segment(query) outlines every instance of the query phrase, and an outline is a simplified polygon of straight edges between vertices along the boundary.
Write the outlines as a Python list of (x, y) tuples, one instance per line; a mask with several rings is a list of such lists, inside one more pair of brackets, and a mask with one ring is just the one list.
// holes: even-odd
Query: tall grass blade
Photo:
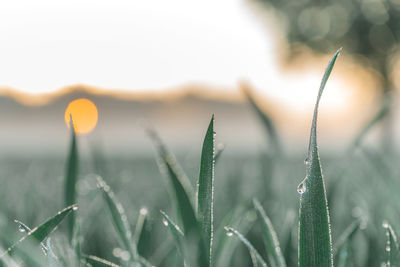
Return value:
[[(76, 135), (74, 128), (72, 115), (70, 115), (71, 142), (70, 147), (66, 170), (65, 191), (65, 206), (69, 206), (71, 205), (76, 204), (76, 186), (78, 178), (78, 155)], [(73, 238), (74, 229), (76, 221), (75, 213), (72, 213), (68, 220), (68, 236), (71, 243)]]
[(258, 217), (259, 217), (261, 224), (262, 235), (271, 267), (286, 267), (286, 263), (284, 258), (282, 254), (278, 238), (276, 233), (270, 220), (266, 214), (260, 203), (254, 198), (253, 203)]
[(281, 155), (282, 153), (282, 149), (280, 141), (279, 136), (273, 122), (269, 116), (265, 113), (257, 103), (255, 99), (253, 91), (248, 83), (241, 83), (241, 88), (248, 100), (250, 104), (262, 122), (267, 132), (269, 138), (270, 144), (272, 148), (277, 155)]
[(148, 129), (148, 133), (152, 140), (157, 150), (160, 161), (160, 165), (161, 171), (165, 171), (172, 185), (175, 197), (178, 212), (178, 216), (180, 217), (183, 224), (183, 230), (185, 234), (193, 231), (197, 231), (198, 225), (196, 215), (194, 209), (193, 202), (195, 194), (193, 188), (190, 183), (186, 175), (181, 168), (177, 162), (175, 158), (167, 149), (158, 136), (154, 130)]
[(9, 248), (1, 257), (8, 253), (11, 253), (17, 249), (19, 249), (26, 243), (30, 243), (34, 242), (37, 243), (41, 243), (63, 220), (71, 211), (76, 211), (78, 206), (74, 205), (66, 208), (60, 211), (54, 216), (49, 219), (44, 223), (37, 227), (31, 230), (27, 235), (22, 238), (16, 243)]
[(108, 261), (104, 259), (97, 257), (98, 256), (86, 255), (88, 256), (84, 256), (85, 261), (93, 267), (120, 267), (120, 266), (114, 263)]
[(203, 234), (206, 245), (206, 247), (210, 261), (210, 266), (212, 261), (212, 253), (213, 231), (213, 214), (214, 192), (214, 115), (213, 115), (209, 124), (204, 140), (202, 150), (200, 167), (200, 171), (198, 183), (198, 217)]
[(109, 211), (110, 211), (112, 221), (121, 241), (126, 249), (128, 250), (131, 255), (131, 258), (135, 260), (138, 258), (136, 247), (132, 243), (132, 234), (128, 219), (124, 209), (122, 205), (117, 198), (114, 193), (110, 188), (99, 175), (97, 178), (99, 188), (101, 189)]
[(260, 263), (262, 267), (267, 267), (267, 264), (255, 248), (243, 235), (233, 228), (231, 227), (225, 227), (226, 232), (227, 230), (227, 235), (231, 236), (234, 235), (247, 247), (249, 251), (251, 256), (257, 259), (256, 264), (252, 263), (256, 266)]
[(389, 98), (385, 97), (382, 101), (380, 109), (378, 111), (359, 132), (354, 140), (351, 145), (350, 148), (355, 148), (359, 146), (360, 145), (367, 134), (373, 127), (387, 116), (391, 110), (391, 105), (390, 107), (391, 102)]
[(399, 267), (400, 265), (400, 256), (399, 245), (397, 239), (397, 237), (393, 229), (389, 223), (385, 222), (382, 224), (386, 231), (386, 236), (387, 240), (385, 249), (387, 253), (387, 260), (388, 258), (387, 266), (392, 267)]
[(321, 96), (324, 88), (337, 58), (341, 50), (340, 48), (335, 54), (329, 63), (322, 80), (319, 90), (317, 99), (314, 110), (309, 143), (308, 155), (305, 161), (307, 166), (306, 178), (299, 184), (298, 191), (301, 195), (300, 199), (299, 222), (299, 249), (298, 253), (299, 267), (326, 267), (333, 266), (332, 249), (331, 241), (330, 222), (326, 196), (325, 187), (322, 175), (317, 144), (317, 133), (316, 135), (318, 109)]

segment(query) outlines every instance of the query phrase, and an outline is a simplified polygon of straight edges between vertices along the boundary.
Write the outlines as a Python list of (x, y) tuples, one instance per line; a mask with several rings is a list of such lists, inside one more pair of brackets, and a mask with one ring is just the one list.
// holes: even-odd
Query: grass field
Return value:
[(305, 267), (344, 266), (400, 266), (400, 257), (396, 234), (400, 226), (400, 201), (397, 159), (396, 155), (363, 144), (363, 138), (387, 113), (385, 107), (362, 129), (352, 145), (340, 154), (319, 153), (317, 143), (317, 116), (319, 100), (340, 51), (337, 51), (329, 64), (322, 80), (312, 121), (308, 151), (301, 155), (289, 155), (282, 150), (281, 140), (268, 116), (261, 112), (249, 94), (249, 102), (268, 133), (268, 150), (249, 154), (224, 152), (214, 141), (214, 117), (210, 113), (210, 125), (204, 125), (204, 141), (196, 157), (186, 157), (184, 150), (174, 155), (162, 141), (162, 134), (148, 128), (148, 134), (154, 145), (154, 155), (138, 155), (130, 157), (107, 156), (95, 150), (89, 159), (79, 154), (79, 138), (72, 132), (70, 150), (62, 157), (49, 155), (35, 158), (21, 157), (3, 159), (0, 163), (0, 192), (2, 197), (0, 207), (0, 231), (1, 261), (4, 266), (169, 266), (207, 267), (270, 266), (274, 267), (295, 266)]

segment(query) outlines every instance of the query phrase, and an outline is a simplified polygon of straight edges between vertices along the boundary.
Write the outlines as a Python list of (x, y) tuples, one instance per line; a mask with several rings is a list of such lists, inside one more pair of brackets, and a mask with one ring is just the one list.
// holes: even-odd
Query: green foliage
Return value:
[(258, 216), (261, 223), (262, 234), (264, 243), (266, 248), (269, 261), (271, 267), (286, 267), (286, 263), (284, 258), (282, 254), (278, 238), (270, 220), (266, 214), (260, 203), (254, 198), (254, 206), (256, 210)]
[[(400, 253), (396, 233), (388, 223), (383, 224), (386, 235), (382, 234), (381, 222), (384, 218), (396, 223), (400, 220), (399, 209), (397, 158), (371, 147), (367, 147), (363, 138), (374, 126), (386, 116), (388, 109), (384, 103), (381, 109), (356, 137), (350, 152), (337, 159), (326, 157), (327, 166), (335, 171), (340, 170), (340, 180), (329, 178), (335, 192), (328, 203), (340, 204), (328, 213), (325, 189), (317, 144), (317, 122), (318, 108), (322, 93), (340, 51), (333, 57), (326, 70), (320, 86), (313, 116), (306, 162), (306, 177), (297, 189), (301, 193), (299, 218), (294, 211), (298, 203), (294, 180), (304, 167), (295, 155), (279, 156), (281, 150), (277, 132), (271, 119), (263, 113), (250, 92), (246, 91), (248, 100), (264, 123), (272, 144), (267, 163), (263, 162), (262, 170), (257, 168), (258, 156), (228, 151), (220, 158), (223, 147), (215, 148), (214, 115), (205, 133), (200, 156), (200, 164), (187, 161), (187, 157), (182, 161), (189, 171), (187, 175), (174, 156), (166, 147), (154, 131), (148, 130), (156, 149), (160, 168), (166, 176), (171, 202), (167, 198), (159, 181), (148, 185), (150, 178), (157, 176), (158, 172), (152, 158), (129, 159), (125, 162), (120, 158), (106, 165), (114, 167), (100, 172), (122, 178), (117, 181), (109, 181), (118, 196), (102, 178), (93, 174), (85, 175), (87, 165), (83, 158), (78, 156), (77, 138), (73, 130), (67, 165), (66, 187), (58, 186), (65, 194), (64, 202), (73, 204), (32, 230), (28, 225), (33, 224), (50, 207), (57, 204), (57, 193), (50, 192), (48, 184), (53, 183), (58, 184), (60, 179), (39, 180), (31, 169), (26, 173), (34, 179), (26, 189), (28, 194), (19, 194), (13, 199), (9, 196), (20, 188), (13, 188), (13, 178), (0, 180), (0, 188), (5, 200), (0, 207), (0, 247), (7, 248), (0, 258), (0, 266), (61, 267), (65, 266), (164, 267), (174, 266), (185, 267), (241, 267), (245, 266), (294, 267), (330, 267), (334, 266), (349, 267), (379, 266), (383, 261), (386, 266), (400, 266)], [(74, 214), (77, 201), (81, 207), (79, 213), (68, 225), (67, 231), (60, 230), (49, 236), (61, 222)], [(19, 232), (9, 226), (8, 219), (15, 217), (29, 224), (16, 220)], [(250, 205), (255, 192), (261, 192), (262, 205), (256, 200)], [(21, 199), (30, 204), (23, 213), (20, 208)], [(158, 210), (175, 211), (172, 217), (161, 211), (162, 223)], [(270, 171), (276, 165), (287, 166), (278, 172)], [(113, 227), (104, 215), (105, 210), (110, 212)], [(97, 160), (96, 169), (102, 169), (104, 162)], [(48, 169), (53, 165), (51, 159), (47, 159), (45, 165)], [(331, 218), (333, 222), (333, 250), (330, 226)], [(214, 175), (217, 158), (218, 162), (218, 180)], [(16, 172), (13, 177), (21, 176), (16, 167), (10, 173)], [(78, 182), (78, 158), (81, 177)], [(41, 197), (45, 202), (34, 202)], [(198, 176), (197, 181), (190, 178)]]

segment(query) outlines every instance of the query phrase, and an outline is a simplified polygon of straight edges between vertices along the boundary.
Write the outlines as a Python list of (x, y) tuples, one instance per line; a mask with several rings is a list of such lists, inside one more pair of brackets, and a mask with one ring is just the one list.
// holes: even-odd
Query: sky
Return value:
[[(222, 88), (236, 88), (240, 79), (247, 79), (257, 88), (275, 98), (304, 105), (311, 105), (315, 100), (315, 95), (324, 69), (289, 76), (281, 71), (278, 64), (277, 49), (273, 33), (243, 0), (167, 0), (148, 0), (144, 1), (126, 0), (70, 0), (66, 1), (42, 0), (7, 0), (0, 3), (0, 87), (10, 87), (21, 91), (35, 94), (55, 91), (69, 85), (82, 84), (110, 89), (129, 90), (149, 90), (158, 91), (192, 83), (203, 83)], [(348, 93), (341, 89), (332, 92), (328, 99), (333, 106), (342, 105)], [(338, 85), (343, 89), (343, 82), (336, 78), (330, 86)]]

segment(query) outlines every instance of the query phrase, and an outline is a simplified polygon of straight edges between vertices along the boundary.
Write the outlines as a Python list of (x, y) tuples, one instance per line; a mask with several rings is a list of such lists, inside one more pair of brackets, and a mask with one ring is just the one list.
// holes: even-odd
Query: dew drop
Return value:
[(140, 214), (143, 215), (143, 216), (148, 214), (148, 210), (145, 208), (141, 208), (140, 210)]
[(76, 205), (74, 206), (73, 206), (72, 210), (76, 211), (77, 209), (78, 211), (78, 206)]
[(305, 181), (304, 181), (300, 183), (297, 189), (297, 192), (300, 194), (302, 194), (306, 192), (306, 185)]
[(385, 250), (388, 252), (392, 251), (391, 250), (390, 245), (386, 245)]
[(230, 237), (233, 235), (233, 232), (231, 231), (227, 231), (226, 234), (229, 238)]
[(383, 221), (382, 226), (382, 227), (386, 229), (389, 228), (389, 225), (387, 221)]
[(20, 224), (19, 223), (18, 228), (19, 232), (26, 232), (26, 229)]
[(163, 218), (162, 221), (165, 226), (168, 226), (169, 224), (167, 220)]
[(304, 164), (308, 166), (311, 164), (311, 161), (309, 157), (307, 156), (304, 161)]

